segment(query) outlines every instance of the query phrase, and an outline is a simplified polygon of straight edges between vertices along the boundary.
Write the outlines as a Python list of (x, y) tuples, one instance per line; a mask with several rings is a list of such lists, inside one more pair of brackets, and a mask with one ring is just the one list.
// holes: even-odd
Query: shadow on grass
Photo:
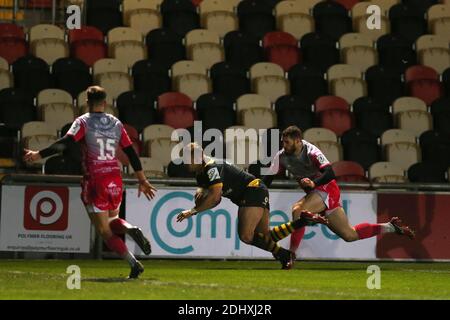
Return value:
[(145, 278), (131, 279), (114, 277), (112, 278), (88, 278), (82, 279), (82, 282), (86, 282), (103, 283), (116, 283), (135, 282), (145, 281), (147, 282), (158, 281), (158, 279), (154, 278)]

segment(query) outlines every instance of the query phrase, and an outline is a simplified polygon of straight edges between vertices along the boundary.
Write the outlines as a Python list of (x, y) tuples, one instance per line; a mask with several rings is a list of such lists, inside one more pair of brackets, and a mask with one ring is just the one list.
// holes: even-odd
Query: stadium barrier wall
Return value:
[[(314, 259), (356, 259), (360, 260), (391, 259), (450, 260), (450, 249), (448, 209), (450, 205), (450, 192), (441, 192), (450, 189), (450, 185), (423, 184), (425, 185), (409, 184), (401, 187), (409, 187), (413, 190), (435, 190), (439, 192), (427, 192), (399, 190), (342, 190), (342, 202), (351, 224), (384, 222), (393, 216), (399, 216), (417, 231), (417, 237), (415, 241), (389, 234), (348, 244), (337, 237), (327, 228), (319, 225), (307, 227), (304, 239), (298, 253), (299, 257)], [(126, 188), (125, 207), (127, 220), (140, 226), (152, 241), (153, 251), (152, 257), (183, 258), (248, 258), (252, 259), (271, 258), (270, 254), (242, 243), (237, 234), (237, 207), (227, 199), (223, 199), (219, 206), (181, 223), (175, 221), (176, 214), (193, 206), (193, 195), (195, 191), (192, 179), (151, 179), (158, 187), (157, 197), (150, 202), (144, 197), (138, 198), (135, 180), (125, 180)], [(0, 221), (0, 251), (83, 253), (89, 252), (94, 240), (88, 218), (80, 199), (79, 177), (30, 175), (10, 175), (3, 179), (1, 186)], [(304, 195), (300, 189), (270, 189), (271, 215), (270, 227), (289, 221), (292, 204)], [(369, 188), (375, 185), (357, 184), (339, 184), (345, 187)], [(292, 187), (296, 185), (275, 180), (274, 186)], [(142, 254), (131, 241), (127, 244), (138, 254)], [(399, 185), (380, 185), (386, 188), (399, 188)], [(289, 237), (280, 243), (287, 248)]]

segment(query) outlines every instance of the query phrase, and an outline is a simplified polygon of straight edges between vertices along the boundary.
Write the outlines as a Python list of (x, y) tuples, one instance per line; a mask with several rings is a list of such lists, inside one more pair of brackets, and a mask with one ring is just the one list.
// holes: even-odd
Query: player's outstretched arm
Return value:
[(122, 149), (129, 159), (131, 165), (139, 182), (138, 195), (139, 198), (142, 192), (146, 197), (149, 200), (153, 199), (157, 190), (147, 179), (142, 169), (142, 165), (140, 160), (133, 147), (131, 145)]
[(181, 222), (185, 219), (197, 214), (198, 213), (212, 208), (216, 206), (220, 203), (222, 194), (222, 184), (217, 184), (208, 188), (208, 192), (205, 197), (196, 199), (196, 204), (194, 208), (187, 210), (182, 211), (177, 217), (177, 222)]
[(24, 149), (24, 153), (23, 160), (26, 162), (31, 163), (38, 160), (57, 154), (63, 151), (71, 145), (76, 143), (71, 135), (66, 135), (52, 144), (50, 146), (39, 151), (35, 151), (26, 149)]

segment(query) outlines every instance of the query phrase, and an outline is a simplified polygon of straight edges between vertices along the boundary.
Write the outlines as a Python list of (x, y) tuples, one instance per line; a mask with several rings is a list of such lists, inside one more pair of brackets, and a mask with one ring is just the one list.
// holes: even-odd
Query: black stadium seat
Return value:
[(53, 79), (55, 87), (66, 91), (70, 93), (73, 98), (77, 98), (80, 92), (87, 89), (92, 83), (92, 79), (91, 75), (89, 71), (89, 67), (82, 61), (78, 59), (72, 58), (60, 58), (53, 63), (52, 70)]
[(450, 167), (450, 136), (446, 136), (436, 131), (430, 130), (421, 134), (420, 139), (420, 145), (422, 153), (422, 160), (426, 162), (433, 162), (437, 165), (446, 168)]
[(297, 64), (290, 69), (288, 73), (288, 78), (290, 82), (291, 93), (300, 97), (306, 101), (311, 104), (318, 98), (321, 96), (327, 95), (327, 83), (324, 77), (324, 73), (318, 68), (310, 65), (302, 64)]
[(308, 33), (302, 37), (300, 46), (303, 56), (303, 63), (313, 65), (321, 70), (322, 72), (326, 72), (330, 66), (339, 63), (339, 52), (336, 46), (336, 41), (333, 39), (323, 34), (317, 33)]
[(313, 16), (315, 21), (316, 31), (324, 34), (338, 41), (343, 34), (348, 33), (352, 31), (352, 26), (350, 17), (349, 17), (347, 9), (338, 3), (330, 1), (324, 1), (316, 4), (313, 9)]
[(148, 59), (156, 63), (159, 63), (166, 68), (170, 68), (175, 62), (186, 59), (186, 51), (182, 41), (183, 41), (182, 36), (177, 35), (174, 31), (167, 29), (156, 29), (149, 32), (146, 37), (146, 42), (148, 53)]
[(373, 163), (380, 161), (380, 149), (377, 143), (377, 139), (372, 135), (366, 131), (361, 129), (353, 128), (344, 133), (341, 138), (341, 142), (343, 146), (344, 150), (344, 158), (345, 160), (357, 162), (361, 165), (367, 170)]
[(223, 42), (225, 51), (226, 61), (236, 66), (240, 67), (244, 69), (248, 69), (255, 63), (263, 61), (264, 57), (264, 53), (259, 41), (258, 37), (253, 35), (244, 33), (240, 31), (231, 31), (225, 35)]
[(45, 174), (60, 175), (81, 175), (82, 171), (79, 161), (75, 161), (62, 155), (57, 155), (47, 159), (44, 165), (44, 170)]
[(36, 120), (36, 109), (33, 103), (33, 96), (29, 93), (21, 89), (11, 88), (7, 88), (0, 91), (0, 123), (5, 123), (8, 127), (16, 129), (20, 129), (24, 123)]
[(173, 31), (177, 34), (184, 37), (186, 33), (194, 29), (198, 29), (200, 26), (199, 17), (196, 8), (190, 0), (164, 0), (161, 4), (160, 8), (161, 14), (163, 18), (163, 26)]
[(433, 162), (423, 162), (417, 163), (412, 165), (408, 170), (408, 177), (411, 182), (424, 183), (446, 183), (445, 173), (447, 169), (438, 166)]
[(356, 127), (360, 129), (364, 129), (372, 135), (378, 137), (380, 137), (383, 132), (393, 127), (393, 122), (392, 115), (389, 110), (391, 104), (384, 104), (380, 103), (369, 97), (361, 97), (356, 100), (353, 104), (353, 112), (355, 116), (356, 122)]
[(292, 95), (286, 95), (286, 96), (279, 97), (275, 103), (275, 110), (277, 114), (278, 124), (278, 129), (283, 130), (289, 126), (294, 125), (298, 126), (302, 130), (304, 131), (314, 126), (314, 115), (311, 108), (311, 103), (298, 96)]
[(266, 1), (256, 0), (244, 0), (239, 3), (237, 9), (237, 13), (239, 20), (239, 28), (242, 32), (251, 34), (259, 38), (261, 38), (268, 32), (275, 30), (275, 19), (272, 12), (274, 6)]
[(368, 92), (368, 96), (381, 103), (390, 105), (398, 98), (404, 95), (404, 88), (402, 80), (402, 74), (394, 69), (390, 69), (386, 67), (379, 65), (370, 67), (365, 74), (365, 79), (367, 84)]
[(154, 106), (154, 101), (152, 97), (142, 92), (132, 91), (122, 93), (117, 100), (117, 106), (119, 113), (119, 118), (123, 123), (128, 124), (132, 126), (140, 132), (147, 126), (158, 122), (157, 112)]
[(182, 178), (194, 178), (196, 173), (192, 173), (187, 170), (184, 164), (179, 164), (177, 165), (172, 161), (168, 164), (167, 173), (169, 177)]
[(389, 17), (391, 24), (391, 33), (394, 34), (400, 35), (413, 42), (419, 37), (427, 32), (427, 24), (425, 19), (424, 12), (419, 8), (409, 5), (402, 4), (397, 4), (390, 8), (389, 12)]
[(13, 71), (15, 88), (19, 88), (24, 90), (28, 92), (34, 96), (38, 94), (41, 90), (52, 87), (51, 75), (50, 74), (49, 67), (45, 61), (39, 58), (30, 55), (17, 59), (12, 65)]
[(400, 72), (404, 72), (408, 67), (416, 64), (416, 54), (413, 48), (413, 43), (410, 41), (400, 36), (389, 34), (382, 36), (377, 40), (377, 48), (379, 55), (379, 64), (390, 69), (394, 69)]
[(433, 118), (433, 125), (434, 129), (440, 133), (445, 136), (450, 136), (450, 97), (443, 97), (433, 102), (430, 108)]
[(134, 81), (134, 88), (136, 91), (143, 92), (152, 97), (156, 98), (161, 94), (165, 92), (171, 91), (171, 81), (169, 75), (168, 69), (164, 66), (157, 62), (150, 60), (142, 60), (135, 63), (132, 68), (132, 74)]
[(121, 10), (122, 0), (87, 0), (86, 3), (87, 25), (95, 27), (99, 29), (105, 34), (112, 29), (123, 25), (122, 19), (122, 15)]
[[(76, 143), (78, 144), (71, 144), (69, 148), (64, 150), (62, 154), (62, 156), (66, 159), (66, 163), (72, 163), (75, 167), (77, 173), (82, 160), (81, 149), (80, 144)], [(67, 133), (70, 128), (72, 124), (73, 123), (68, 123), (62, 127), (60, 131), (60, 136), (63, 137)]]
[(233, 101), (237, 100), (238, 97), (242, 95), (250, 92), (250, 82), (247, 76), (247, 72), (243, 69), (233, 65), (228, 62), (219, 62), (212, 66), (210, 70), (210, 75), (212, 82), (213, 88), (213, 92), (227, 97)]
[(450, 97), (450, 67), (447, 69), (446, 69), (442, 75), (442, 83), (445, 93), (446, 96), (449, 97)]
[(196, 104), (197, 115), (202, 122), (203, 130), (206, 130), (212, 128), (217, 128), (223, 132), (226, 128), (232, 126), (236, 124), (236, 116), (235, 112), (233, 108), (233, 101), (226, 97), (216, 94), (204, 94), (197, 99)]

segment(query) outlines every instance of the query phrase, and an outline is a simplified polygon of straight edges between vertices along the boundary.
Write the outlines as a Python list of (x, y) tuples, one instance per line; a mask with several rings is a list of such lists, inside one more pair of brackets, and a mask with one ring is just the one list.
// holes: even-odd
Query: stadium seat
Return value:
[(239, 28), (242, 32), (251, 34), (259, 38), (261, 38), (268, 32), (275, 30), (275, 19), (272, 13), (273, 8), (270, 4), (264, 1), (252, 0), (242, 0), (238, 5), (237, 9), (237, 13), (239, 20)]
[(191, 1), (187, 0), (164, 0), (161, 4), (160, 8), (163, 19), (163, 26), (173, 31), (184, 38), (185, 34), (194, 29), (198, 29), (200, 27), (199, 18), (196, 8)]
[(398, 71), (398, 72), (402, 72), (410, 66), (416, 64), (416, 54), (413, 48), (413, 43), (401, 37), (396, 35), (389, 34), (383, 36), (378, 39), (377, 44), (377, 48), (379, 55), (379, 61), (380, 65), (389, 69), (394, 69)]
[(449, 67), (450, 63), (450, 56), (449, 41), (442, 37), (435, 35), (424, 35), (417, 39), (416, 44), (416, 49), (418, 57), (419, 63), (431, 67), (441, 74)]
[(178, 92), (168, 92), (163, 94), (158, 97), (158, 110), (161, 114), (161, 119), (163, 123), (172, 127), (176, 129), (181, 128), (187, 128), (193, 126), (197, 116), (195, 111), (193, 107), (193, 103), (191, 99), (186, 95), (182, 93)]
[(265, 96), (254, 94), (245, 94), (237, 99), (236, 103), (236, 107), (238, 119), (238, 123), (245, 124), (249, 125), (245, 127), (252, 127), (254, 126), (259, 129), (264, 129), (276, 126), (276, 115), (272, 108), (270, 100)]
[(448, 125), (450, 122), (450, 97), (442, 98), (437, 100), (431, 105), (430, 110), (432, 114), (433, 118), (433, 125), (434, 129), (445, 136), (450, 136), (450, 126)]
[(314, 126), (314, 116), (311, 110), (311, 104), (307, 101), (298, 96), (292, 95), (286, 95), (286, 96), (279, 97), (275, 103), (275, 110), (277, 114), (278, 126), (279, 129), (282, 130), (292, 125), (296, 125), (303, 131), (304, 131)]
[(378, 60), (378, 53), (374, 48), (372, 39), (366, 35), (357, 33), (347, 33), (342, 36), (339, 41), (339, 45), (341, 54), (341, 59), (343, 63), (359, 67), (362, 72), (364, 72), (370, 67), (377, 64)]
[(363, 97), (356, 99), (352, 106), (356, 124), (357, 128), (365, 130), (375, 137), (380, 137), (383, 132), (393, 127), (393, 122), (392, 115), (389, 110), (389, 104), (384, 104), (373, 99), (369, 97)]
[(328, 68), (335, 64), (339, 63), (339, 53), (336, 47), (336, 43), (333, 39), (319, 33), (308, 33), (301, 38), (300, 45), (301, 50), (304, 64), (309, 64), (319, 68), (322, 72), (326, 72)]
[(234, 31), (238, 29), (238, 21), (237, 16), (235, 12), (235, 7), (233, 1), (205, 0), (203, 0), (199, 6), (199, 11), (201, 22), (201, 26), (204, 28), (215, 32), (222, 38), (229, 32)]
[(313, 127), (306, 130), (303, 134), (304, 139), (309, 142), (314, 144), (318, 142), (325, 142), (323, 141), (332, 142), (338, 142), (338, 139), (336, 135), (332, 130), (324, 128)]
[(349, 111), (350, 107), (346, 100), (342, 98), (335, 96), (322, 96), (315, 101), (314, 106), (314, 110), (316, 114), (318, 114), (325, 111), (334, 110), (338, 110)]
[(367, 87), (365, 82), (362, 78), (362, 75), (360, 69), (354, 66), (343, 64), (336, 64), (329, 68), (327, 73), (327, 77), (329, 85), (329, 92), (333, 95), (339, 96), (343, 98), (350, 104), (352, 104), (359, 97), (367, 95)]
[(254, 65), (250, 68), (250, 78), (252, 85), (252, 91), (258, 94), (263, 95), (267, 97), (273, 102), (281, 96), (286, 95), (290, 93), (289, 81), (285, 77), (283, 69), (279, 65), (272, 63), (265, 62), (261, 62)]
[(124, 25), (128, 26), (140, 32), (144, 36), (151, 31), (162, 27), (162, 17), (159, 8), (162, 0), (123, 0), (123, 19)]
[(167, 125), (154, 124), (156, 125), (151, 125), (145, 128), (143, 132), (143, 141), (145, 145), (144, 149), (147, 156), (157, 159), (164, 165), (168, 165), (171, 160), (171, 153), (174, 146), (178, 144), (178, 141), (172, 141), (171, 139), (174, 128)]
[(408, 181), (404, 174), (404, 170), (400, 167), (393, 163), (389, 162), (378, 162), (371, 165), (369, 171), (369, 175), (371, 182), (376, 183), (403, 183)]
[(310, 14), (310, 7), (309, 9), (307, 1), (281, 1), (276, 5), (275, 10), (276, 23), (277, 29), (291, 34), (297, 39), (301, 39), (305, 34), (309, 33), (314, 32), (315, 28), (315, 23), (313, 18)]
[(122, 0), (90, 0), (86, 2), (86, 9), (87, 25), (95, 27), (102, 31), (105, 35), (112, 29), (123, 25), (121, 9)]
[(171, 71), (172, 77), (172, 88), (176, 90), (189, 96), (191, 100), (195, 101), (201, 95), (212, 91), (212, 87), (210, 79), (209, 80), (207, 69), (203, 65), (199, 63), (194, 61), (187, 61), (180, 61), (176, 63), (172, 67)]
[(232, 64), (228, 62), (221, 62), (214, 65), (210, 70), (210, 76), (212, 81), (213, 89), (214, 93), (220, 94), (234, 101), (240, 96), (250, 92), (250, 82), (247, 76), (247, 72), (243, 69)]
[(233, 101), (227, 97), (217, 94), (211, 94), (204, 94), (198, 98), (195, 104), (196, 111), (199, 118), (202, 122), (203, 130), (206, 130), (214, 128), (219, 130), (223, 132), (227, 127), (230, 127), (236, 124), (236, 115), (233, 106)]
[(171, 87), (171, 82), (168, 69), (156, 62), (149, 60), (141, 60), (134, 64), (131, 70), (134, 82), (134, 89), (139, 92), (142, 92), (150, 96), (155, 98), (161, 94), (170, 91)]
[(312, 11), (315, 22), (316, 32), (324, 34), (335, 40), (339, 40), (341, 36), (347, 33), (351, 32), (352, 28), (351, 21), (349, 17), (347, 9), (343, 6), (337, 2), (331, 1), (323, 1), (318, 3), (314, 6)]
[(365, 175), (365, 171), (363, 167), (359, 163), (351, 161), (340, 161), (332, 163), (332, 167), (338, 182), (369, 182)]
[(345, 160), (357, 162), (363, 166), (363, 168), (367, 169), (374, 163), (380, 161), (380, 151), (378, 146), (376, 137), (375, 137), (363, 129), (358, 129), (354, 128), (342, 134), (341, 141), (344, 151), (344, 158)]
[[(8, 126), (4, 123), (0, 123), (0, 168), (11, 168), (15, 167), (16, 163), (15, 164), (14, 158), (16, 158), (17, 148), (18, 150), (17, 141), (17, 132), (18, 132), (17, 128), (12, 128)], [(1, 111), (1, 104), (0, 109)]]
[(446, 168), (439, 167), (433, 162), (421, 162), (412, 165), (408, 170), (408, 177), (411, 182), (426, 183), (447, 183), (446, 174)]
[(381, 137), (381, 143), (384, 149), (385, 155), (386, 160), (394, 163), (401, 167), (403, 170), (407, 170), (411, 165), (421, 161), (421, 153), (420, 146), (416, 144), (416, 139), (413, 134), (412, 134), (407, 131), (399, 129), (391, 129), (384, 132)]
[(117, 99), (117, 107), (119, 115), (119, 119), (124, 123), (130, 125), (140, 132), (146, 127), (158, 122), (158, 117), (157, 112), (154, 106), (154, 99), (150, 96), (143, 92), (129, 91), (121, 94)]
[(33, 103), (33, 96), (27, 92), (21, 89), (17, 88), (7, 88), (0, 91), (0, 123), (4, 123), (8, 127), (14, 129), (20, 129), (24, 123), (36, 120), (36, 112), (35, 107)]
[(301, 62), (300, 53), (297, 40), (290, 34), (285, 32), (275, 31), (277, 32), (270, 32), (264, 35), (263, 40), (263, 47), (265, 51), (265, 55), (268, 61), (275, 63), (279, 65), (283, 68), (285, 72), (289, 71), (291, 67)]
[(132, 90), (132, 85), (133, 85), (131, 77), (128, 72), (127, 66), (120, 61), (115, 59), (101, 59), (96, 62), (93, 67), (93, 72), (94, 82), (99, 85), (103, 87), (111, 98), (116, 99), (121, 93)]
[(147, 34), (146, 38), (146, 42), (148, 53), (148, 58), (152, 61), (156, 63), (160, 63), (163, 67), (169, 68), (176, 62), (181, 60), (185, 60), (186, 56), (185, 48), (182, 41), (184, 37), (177, 35), (174, 31), (167, 29), (155, 29)]
[(46, 159), (43, 168), (43, 173), (50, 175), (81, 175), (82, 173), (80, 162), (76, 162), (71, 159), (66, 157), (62, 155), (56, 155)]
[(259, 39), (252, 35), (244, 33), (240, 31), (234, 31), (227, 33), (223, 41), (225, 51), (226, 61), (236, 66), (240, 67), (244, 69), (248, 69), (254, 64), (260, 62), (264, 60), (263, 50), (259, 43)]
[[(164, 167), (168, 165), (168, 163), (165, 163), (160, 160), (162, 159), (147, 157), (141, 157), (140, 159), (145, 176), (149, 178), (166, 178), (167, 176), (165, 172)], [(133, 167), (129, 166), (129, 171), (130, 173), (134, 173)]]
[(168, 164), (167, 169), (167, 174), (169, 177), (178, 178), (195, 178), (195, 174), (194, 172), (190, 172), (188, 171), (183, 163), (179, 164), (176, 164), (172, 161)]
[(92, 77), (90, 73), (89, 67), (81, 60), (74, 58), (60, 58), (53, 63), (52, 70), (53, 82), (55, 87), (66, 91), (70, 93), (74, 99), (76, 98), (80, 92), (86, 89), (92, 84)]
[(428, 21), (428, 30), (432, 33), (436, 35), (440, 36), (450, 41), (450, 3), (445, 4), (443, 3), (434, 5), (429, 8), (427, 13)]
[(241, 126), (233, 126), (225, 129), (225, 155), (227, 160), (232, 163), (244, 170), (247, 170), (251, 163), (255, 162), (258, 157), (258, 138), (256, 134), (254, 135), (251, 134), (246, 136), (239, 134), (241, 132), (243, 133), (248, 132), (249, 129), (253, 132), (252, 128)]
[(34, 96), (40, 91), (44, 89), (48, 88), (52, 86), (51, 81), (51, 77), (48, 64), (43, 60), (33, 56), (29, 55), (18, 59), (12, 64), (12, 68), (14, 80), (14, 87), (22, 89), (28, 92)]
[(79, 29), (69, 30), (69, 41), (71, 53), (72, 57), (82, 60), (85, 64), (91, 67), (99, 60), (107, 57), (107, 48), (104, 39), (103, 33), (98, 29), (94, 27), (90, 26), (83, 26)]
[[(30, 122), (24, 123), (21, 129), (21, 144), (24, 148), (32, 150), (40, 150), (55, 142), (57, 139), (56, 132), (56, 128), (49, 123), (37, 121)], [(27, 163), (27, 166), (35, 167), (36, 166), (40, 166), (45, 163), (45, 159), (41, 159), (32, 164)]]
[(40, 24), (33, 26), (30, 30), (29, 35), (29, 39), (31, 51), (32, 54), (46, 61), (50, 65), (54, 63), (57, 59), (67, 57), (69, 56), (69, 50), (68, 45), (65, 40), (65, 35), (64, 30), (54, 25), (46, 24)]
[(421, 134), (420, 139), (420, 144), (422, 152), (422, 160), (425, 162), (433, 162), (437, 166), (444, 168), (448, 168), (450, 165), (450, 141), (449, 136), (446, 136), (436, 131), (431, 130), (425, 132)]
[(398, 127), (411, 133), (418, 137), (424, 132), (430, 130), (432, 127), (432, 119), (431, 115), (427, 112), (427, 108), (424, 102), (418, 98), (410, 97), (401, 97), (394, 101), (393, 106), (393, 114), (396, 121)]
[(335, 132), (339, 137), (345, 132), (351, 129), (354, 125), (353, 117), (350, 111), (341, 110), (337, 109), (332, 110), (324, 111), (319, 114), (319, 123), (321, 127), (327, 128)]
[(359, 2), (361, 1), (359, 0), (335, 0), (336, 2), (340, 4), (344, 7), (350, 12), (354, 5), (355, 5)]
[(381, 103), (382, 104), (390, 105), (394, 100), (404, 95), (404, 91), (402, 79), (402, 74), (395, 69), (391, 69), (380, 65), (369, 67), (365, 73), (365, 79), (367, 84), (368, 96)]
[(402, 2), (406, 5), (419, 9), (421, 12), (426, 13), (429, 8), (437, 3), (440, 0), (402, 0)]
[[(81, 171), (82, 162), (82, 158), (81, 145), (77, 143), (78, 144), (70, 144), (68, 148), (64, 150), (63, 151), (62, 156), (66, 159), (66, 163), (68, 163), (72, 166), (74, 171), (76, 172)], [(62, 137), (65, 136), (68, 131), (72, 125), (72, 122), (69, 122), (60, 129), (60, 135), (58, 136)]]
[(17, 59), (22, 57), (28, 54), (28, 47), (25, 35), (22, 28), (14, 24), (10, 23), (0, 23), (0, 57), (3, 57), (10, 64), (14, 63)]
[(219, 35), (213, 31), (204, 29), (195, 29), (187, 33), (185, 39), (187, 54), (187, 58), (190, 60), (196, 61), (204, 65), (208, 70), (215, 64), (224, 60), (225, 57), (223, 48), (220, 41)]
[(319, 69), (315, 67), (303, 64), (297, 64), (289, 70), (288, 77), (290, 83), (291, 93), (300, 97), (311, 104), (318, 98), (328, 93), (327, 83), (324, 77), (324, 73)]
[(391, 24), (391, 33), (395, 34), (400, 35), (410, 41), (415, 41), (419, 37), (427, 32), (427, 26), (426, 22), (424, 18), (424, 14), (419, 8), (409, 5), (403, 4), (394, 5), (389, 11), (389, 17)]
[(143, 41), (142, 34), (138, 31), (131, 28), (125, 27), (117, 27), (109, 31), (107, 36), (108, 40), (108, 47), (109, 57), (116, 59), (126, 65), (130, 68), (138, 61), (146, 59), (147, 53), (144, 46)]
[(441, 84), (439, 80), (439, 76), (434, 69), (426, 66), (411, 66), (406, 70), (405, 74), (405, 78), (407, 93), (412, 96), (416, 97), (424, 101), (427, 105), (431, 105), (431, 103), (443, 95), (443, 90)]
[(370, 37), (373, 41), (377, 41), (378, 38), (386, 34), (390, 33), (390, 22), (386, 15), (386, 12), (382, 9), (380, 18), (381, 28), (369, 28), (367, 22), (370, 16), (367, 12), (367, 8), (376, 3), (368, 2), (361, 2), (353, 6), (351, 16), (352, 14), (352, 18), (353, 28), (354, 32), (363, 33)]

